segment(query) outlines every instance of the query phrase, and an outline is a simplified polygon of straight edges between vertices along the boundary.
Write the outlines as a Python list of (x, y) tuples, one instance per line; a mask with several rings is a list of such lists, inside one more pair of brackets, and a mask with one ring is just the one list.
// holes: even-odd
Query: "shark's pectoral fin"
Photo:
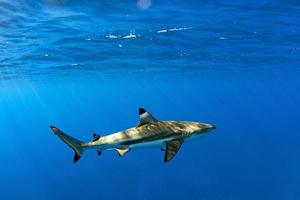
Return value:
[(119, 156), (123, 156), (128, 152), (130, 151), (130, 148), (122, 149), (116, 148), (117, 153), (118, 151)]
[(96, 151), (98, 156), (100, 156), (102, 153), (102, 151), (98, 150)]
[(164, 162), (167, 162), (171, 160), (176, 154), (179, 150), (183, 142), (182, 140), (173, 140), (166, 143), (166, 150), (164, 160)]
[(159, 121), (155, 118), (148, 112), (143, 108), (139, 108), (139, 115), (140, 119), (136, 127), (137, 127), (137, 128), (146, 124), (152, 123), (157, 121)]

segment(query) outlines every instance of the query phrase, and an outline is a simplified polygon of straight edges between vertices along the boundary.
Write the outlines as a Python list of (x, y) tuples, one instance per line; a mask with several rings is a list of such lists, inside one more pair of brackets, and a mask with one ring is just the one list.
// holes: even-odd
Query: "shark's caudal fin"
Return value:
[(75, 153), (74, 158), (74, 163), (78, 161), (83, 154), (84, 149), (83, 149), (82, 145), (85, 143), (72, 137), (64, 133), (60, 130), (57, 128), (53, 126), (50, 126), (50, 127), (55, 134), (56, 135), (70, 147), (74, 150)]

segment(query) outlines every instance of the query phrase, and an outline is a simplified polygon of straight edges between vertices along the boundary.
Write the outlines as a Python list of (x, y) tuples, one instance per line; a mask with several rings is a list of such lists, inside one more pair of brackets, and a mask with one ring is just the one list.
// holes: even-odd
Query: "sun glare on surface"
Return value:
[(151, 0), (138, 0), (137, 5), (137, 7), (143, 10), (145, 10), (149, 8), (150, 8), (151, 4), (152, 4)]

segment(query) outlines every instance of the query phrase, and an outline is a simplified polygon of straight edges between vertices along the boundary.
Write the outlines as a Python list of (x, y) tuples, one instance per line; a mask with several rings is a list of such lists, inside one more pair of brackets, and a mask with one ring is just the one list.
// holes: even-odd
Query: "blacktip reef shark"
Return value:
[(66, 134), (57, 128), (53, 126), (50, 127), (54, 133), (70, 147), (74, 150), (75, 154), (74, 159), (74, 163), (78, 161), (83, 154), (85, 150), (92, 149), (96, 150), (99, 156), (105, 150), (116, 150), (120, 156), (123, 156), (132, 149), (151, 147), (161, 147), (161, 151), (165, 151), (164, 161), (167, 162), (173, 158), (179, 150), (182, 144), (186, 141), (206, 135), (211, 130), (215, 129), (215, 126), (205, 123), (182, 121), (159, 121), (143, 108), (139, 108), (139, 122), (136, 127), (125, 130), (102, 137), (97, 134), (93, 134), (93, 141), (85, 143)]

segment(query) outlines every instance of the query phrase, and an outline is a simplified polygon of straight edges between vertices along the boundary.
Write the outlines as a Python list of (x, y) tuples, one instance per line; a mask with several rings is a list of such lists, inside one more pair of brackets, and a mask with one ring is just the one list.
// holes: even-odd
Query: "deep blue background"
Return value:
[[(70, 0), (20, 1), (0, 1), (0, 199), (257, 199), (300, 199), (300, 139), (299, 134), (300, 102), (300, 2), (291, 0), (287, 1), (163, 1), (152, 0), (152, 4), (146, 9), (139, 8), (136, 1), (90, 1), (86, 3)], [(218, 128), (206, 138), (185, 144), (171, 163), (163, 163), (163, 153), (158, 149), (132, 151), (121, 159), (114, 150), (105, 152), (99, 158), (95, 152), (87, 152), (77, 164), (72, 163), (73, 152), (51, 132), (48, 125), (55, 125), (70, 134), (84, 141), (90, 141), (94, 132), (104, 135), (134, 126), (138, 120), (137, 108), (146, 107), (156, 118), (164, 120), (183, 120), (198, 121), (215, 124)]]

